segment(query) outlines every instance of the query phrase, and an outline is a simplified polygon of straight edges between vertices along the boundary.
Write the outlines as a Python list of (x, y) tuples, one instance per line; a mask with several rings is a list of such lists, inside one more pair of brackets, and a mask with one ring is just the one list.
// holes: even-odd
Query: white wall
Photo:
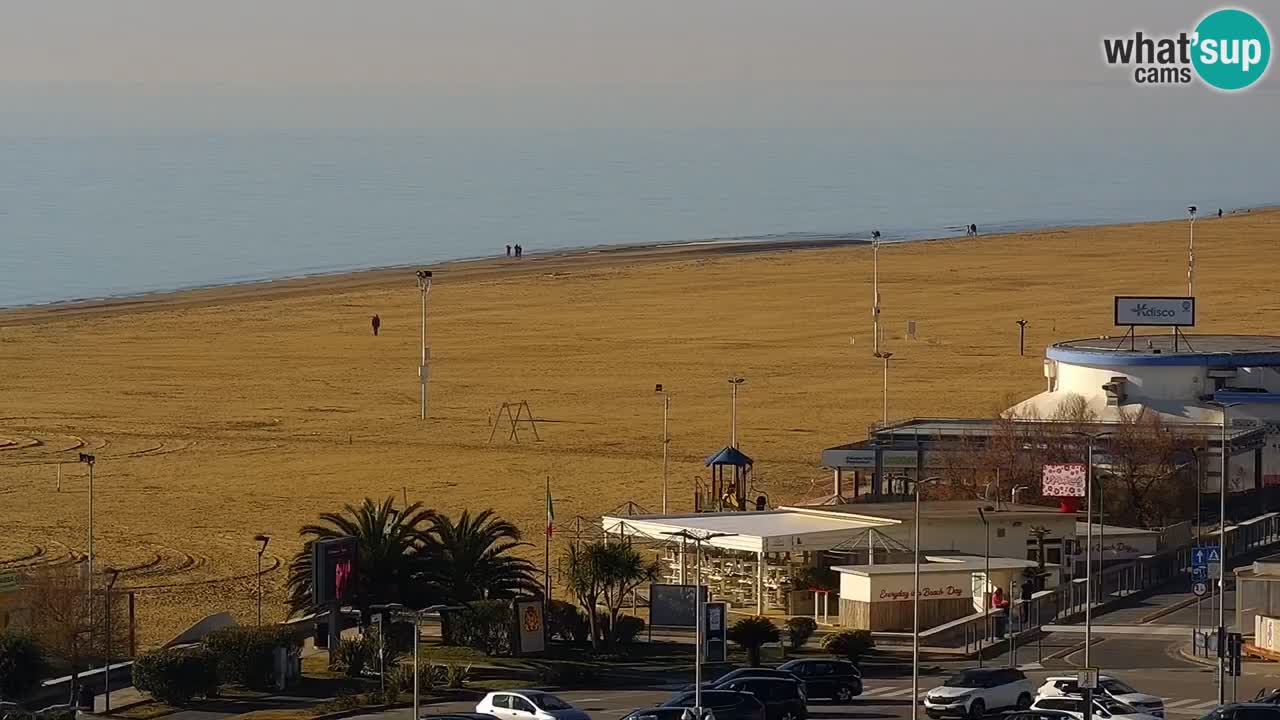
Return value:
[[(1032, 526), (1041, 525), (1049, 530), (1048, 538), (1075, 538), (1075, 515), (1071, 513), (1045, 513), (1034, 518), (1002, 518), (998, 512), (987, 513), (990, 523), (990, 556), (1018, 559), (1027, 559), (1029, 531)], [(980, 556), (984, 555), (987, 532), (976, 512), (977, 503), (972, 518), (922, 519), (921, 546), (925, 552), (950, 551)], [(912, 521), (908, 520), (899, 526), (880, 528), (882, 532), (911, 548), (913, 541)]]

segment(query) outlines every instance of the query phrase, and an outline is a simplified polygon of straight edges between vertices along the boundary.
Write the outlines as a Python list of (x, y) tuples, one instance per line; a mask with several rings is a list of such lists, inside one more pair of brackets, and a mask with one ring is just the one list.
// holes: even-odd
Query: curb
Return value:
[(1216, 668), (1218, 664), (1215, 660), (1201, 657), (1188, 652), (1189, 645), (1181, 645), (1178, 649), (1179, 656), (1188, 661), (1203, 666), (1211, 668)]

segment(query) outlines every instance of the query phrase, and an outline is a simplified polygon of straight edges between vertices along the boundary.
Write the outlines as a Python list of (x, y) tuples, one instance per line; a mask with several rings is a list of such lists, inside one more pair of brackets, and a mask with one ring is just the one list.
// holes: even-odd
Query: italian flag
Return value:
[(546, 487), (546, 524), (545, 531), (548, 539), (552, 537), (554, 533), (554, 514), (553, 499), (550, 490), (548, 477)]

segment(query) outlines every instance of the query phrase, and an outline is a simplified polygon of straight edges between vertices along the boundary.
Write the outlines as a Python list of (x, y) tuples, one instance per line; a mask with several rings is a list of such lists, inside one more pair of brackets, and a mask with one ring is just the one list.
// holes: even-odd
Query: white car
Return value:
[[(1163, 718), (1165, 714), (1164, 703), (1161, 697), (1139, 692), (1118, 679), (1107, 675), (1100, 675), (1098, 679), (1098, 688), (1094, 694), (1107, 696), (1133, 707), (1140, 712)], [(1075, 676), (1056, 676), (1047, 678), (1045, 682), (1038, 690), (1038, 698), (1068, 695), (1078, 696), (1082, 694)]]
[(962, 671), (948, 679), (944, 684), (929, 691), (924, 699), (924, 706), (930, 718), (961, 717), (977, 720), (992, 711), (1002, 709), (1026, 710), (1032, 705), (1034, 693), (1032, 684), (1021, 671), (1010, 668), (981, 668)]
[[(1093, 701), (1092, 717), (1098, 720), (1157, 720), (1154, 715), (1140, 712), (1135, 708), (1122, 702), (1106, 696), (1094, 696)], [(1032, 706), (1032, 710), (1053, 710), (1067, 713), (1079, 720), (1084, 720), (1084, 700), (1082, 696), (1063, 695), (1036, 699)]]
[(588, 714), (555, 696), (539, 690), (509, 690), (488, 693), (476, 706), (475, 712), (491, 715), (502, 720), (591, 720)]

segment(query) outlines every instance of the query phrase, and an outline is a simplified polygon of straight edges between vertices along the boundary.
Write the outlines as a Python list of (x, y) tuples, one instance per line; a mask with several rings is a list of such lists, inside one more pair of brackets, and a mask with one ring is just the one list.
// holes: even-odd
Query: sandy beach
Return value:
[[(881, 363), (871, 355), (871, 249), (864, 245), (809, 247), (685, 245), (501, 258), (437, 266), (430, 302), (431, 419), (418, 420), (419, 296), (411, 270), (393, 269), (0, 312), (0, 572), (68, 561), (86, 548), (87, 475), (76, 453), (97, 453), (97, 562), (123, 570), (119, 585), (136, 589), (142, 643), (159, 643), (207, 613), (224, 609), (252, 618), (258, 532), (274, 536), (267, 559), (268, 618), (283, 617), (283, 564), (299, 549), (298, 526), (351, 501), (403, 493), (447, 513), (491, 507), (526, 530), (540, 559), (544, 479), (550, 477), (560, 529), (631, 502), (658, 509), (663, 402), (652, 390), (660, 382), (672, 393), (670, 482), (672, 509), (688, 509), (703, 458), (729, 441), (729, 375), (745, 376), (739, 397), (739, 445), (756, 460), (757, 486), (777, 505), (828, 493), (829, 476), (817, 464), (822, 447), (861, 438), (881, 413)], [(1176, 222), (1041, 231), (885, 246), (881, 250), (882, 315), (891, 361), (891, 417), (989, 415), (1042, 387), (1041, 349), (1053, 340), (1112, 333), (1111, 296), (1118, 294), (1182, 295), (1186, 290), (1187, 223)], [(1271, 209), (1196, 222), (1198, 331), (1279, 333), (1280, 212)], [(529, 402), (543, 442), (488, 440), (491, 420), (504, 402)], [(1018, 357), (1018, 318), (1028, 319), (1026, 357)], [(378, 313), (383, 333), (373, 338), (368, 319)], [(904, 337), (910, 320), (917, 321), (917, 338)]]

